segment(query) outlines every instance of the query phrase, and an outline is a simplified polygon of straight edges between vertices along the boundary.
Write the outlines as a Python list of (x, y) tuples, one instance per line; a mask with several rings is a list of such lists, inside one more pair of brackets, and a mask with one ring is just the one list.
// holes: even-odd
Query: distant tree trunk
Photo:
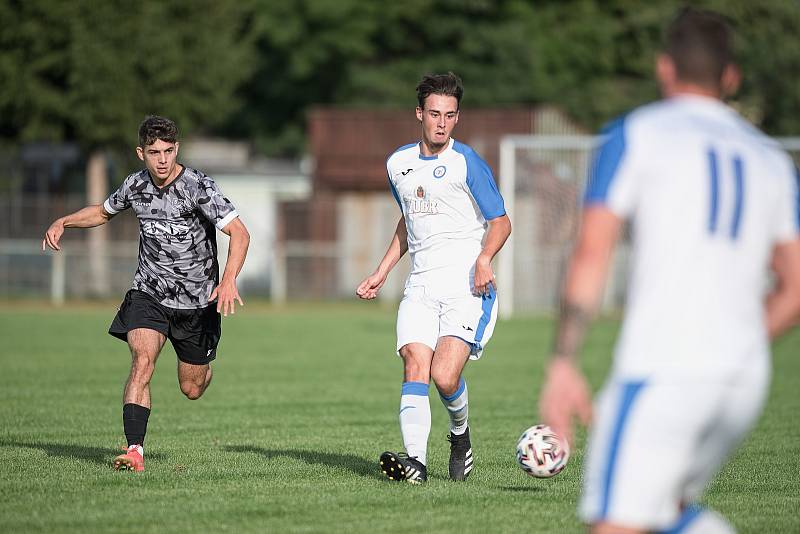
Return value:
[[(89, 295), (93, 297), (108, 297), (110, 293), (110, 265), (111, 261), (109, 248), (108, 229), (106, 225), (88, 230), (88, 236), (89, 278), (88, 283)], [(94, 148), (87, 163), (86, 180), (87, 203), (91, 205), (102, 204), (108, 196), (108, 181), (106, 156), (102, 150)]]

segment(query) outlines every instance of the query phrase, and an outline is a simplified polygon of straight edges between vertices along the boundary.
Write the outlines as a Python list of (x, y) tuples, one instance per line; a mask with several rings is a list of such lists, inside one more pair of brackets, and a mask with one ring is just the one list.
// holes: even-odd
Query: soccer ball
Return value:
[(567, 464), (570, 453), (567, 441), (554, 433), (550, 427), (542, 423), (529, 428), (521, 435), (517, 444), (516, 453), (516, 458), (519, 465), (528, 475), (539, 478), (548, 478), (560, 473)]

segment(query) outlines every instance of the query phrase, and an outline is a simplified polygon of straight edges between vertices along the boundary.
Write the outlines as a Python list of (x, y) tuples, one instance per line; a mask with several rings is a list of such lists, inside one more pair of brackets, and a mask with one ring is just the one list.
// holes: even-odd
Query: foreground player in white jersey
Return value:
[(417, 87), (418, 105), (416, 115), (422, 126), (422, 141), (401, 147), (388, 158), (387, 169), (391, 190), (402, 212), (389, 248), (375, 272), (358, 285), (357, 294), (362, 299), (375, 299), (392, 268), (407, 250), (411, 253), (411, 268), (398, 312), (396, 349), (405, 363), (399, 417), (406, 454), (384, 453), (381, 457), (382, 471), (391, 479), (420, 483), (427, 480), (426, 456), (431, 417), (428, 392), (431, 377), (450, 416), (450, 452), (449, 473), (452, 480), (464, 480), (472, 470), (473, 460), (468, 423), (467, 388), (461, 374), (468, 359), (477, 359), (493, 333), (497, 312), (496, 286), (491, 262), (510, 234), (511, 226), (489, 167), (472, 149), (450, 137), (459, 117), (459, 104), (464, 91), (459, 78), (452, 74), (425, 76)]
[[(591, 315), (599, 301), (615, 243), (624, 220), (630, 221), (633, 229), (632, 269), (625, 315), (612, 370), (598, 399), (586, 462), (580, 514), (596, 533), (672, 532), (721, 533), (734, 531), (724, 518), (695, 504), (703, 489), (755, 422), (766, 398), (770, 373), (769, 340), (790, 327), (800, 313), (800, 202), (796, 172), (787, 154), (720, 100), (736, 90), (740, 75), (732, 60), (732, 31), (720, 16), (690, 9), (680, 12), (667, 31), (665, 52), (657, 59), (657, 75), (665, 100), (637, 109), (610, 126), (597, 153), (586, 193), (581, 229), (567, 275), (555, 348), (540, 401), (541, 416), (558, 432), (569, 437), (574, 414), (587, 423), (592, 415), (588, 389), (575, 361)], [(770, 265), (774, 272), (774, 285), (766, 298)]]

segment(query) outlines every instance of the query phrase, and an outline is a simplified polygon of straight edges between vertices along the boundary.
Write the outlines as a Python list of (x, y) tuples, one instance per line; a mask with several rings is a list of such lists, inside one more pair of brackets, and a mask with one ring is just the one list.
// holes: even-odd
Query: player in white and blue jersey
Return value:
[(398, 148), (386, 161), (390, 188), (401, 210), (401, 215), (388, 250), (375, 272), (358, 285), (357, 294), (362, 299), (374, 299), (392, 268), (407, 250), (411, 256), (411, 271), (407, 279), (397, 318), (397, 351), (404, 361), (404, 375), (399, 412), (400, 425), (406, 454), (384, 453), (381, 457), (382, 471), (391, 479), (420, 483), (427, 479), (427, 443), (431, 425), (431, 415), (428, 397), (429, 383), (433, 378), (441, 400), (450, 415), (450, 452), (449, 473), (452, 480), (464, 480), (473, 468), (473, 457), (469, 432), (467, 386), (461, 375), (468, 359), (478, 359), (492, 335), (497, 315), (497, 294), (491, 262), (510, 234), (511, 226), (490, 168), (470, 147), (452, 139), (451, 134), (458, 120), (463, 87), (455, 74), (425, 76), (417, 87), (418, 105), (416, 115), (422, 126), (422, 141)]
[(720, 100), (737, 89), (740, 76), (732, 57), (732, 32), (721, 16), (688, 8), (678, 15), (667, 31), (665, 52), (658, 58), (656, 71), (665, 100), (636, 109), (607, 128), (594, 162), (585, 196), (581, 229), (567, 275), (555, 348), (540, 401), (541, 416), (558, 432), (571, 438), (571, 418), (576, 415), (586, 423), (593, 416), (587, 385), (575, 361), (591, 315), (599, 302), (614, 246), (624, 220), (632, 225), (632, 267), (625, 315), (610, 375), (595, 404), (595, 420), (589, 441), (580, 514), (596, 533), (664, 532), (727, 533), (734, 528), (718, 514), (695, 505), (704, 488), (754, 424), (764, 404), (770, 378), (769, 341), (790, 327), (800, 314), (800, 196), (797, 175), (791, 159), (773, 142)]

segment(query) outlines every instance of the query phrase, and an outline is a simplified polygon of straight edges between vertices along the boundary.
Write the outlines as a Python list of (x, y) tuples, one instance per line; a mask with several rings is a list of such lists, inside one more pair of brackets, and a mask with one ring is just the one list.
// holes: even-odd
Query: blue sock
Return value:
[(468, 393), (466, 383), (461, 377), (457, 390), (451, 396), (445, 396), (440, 393), (440, 399), (448, 411), (450, 418), (450, 432), (454, 435), (461, 435), (466, 431), (468, 424)]

